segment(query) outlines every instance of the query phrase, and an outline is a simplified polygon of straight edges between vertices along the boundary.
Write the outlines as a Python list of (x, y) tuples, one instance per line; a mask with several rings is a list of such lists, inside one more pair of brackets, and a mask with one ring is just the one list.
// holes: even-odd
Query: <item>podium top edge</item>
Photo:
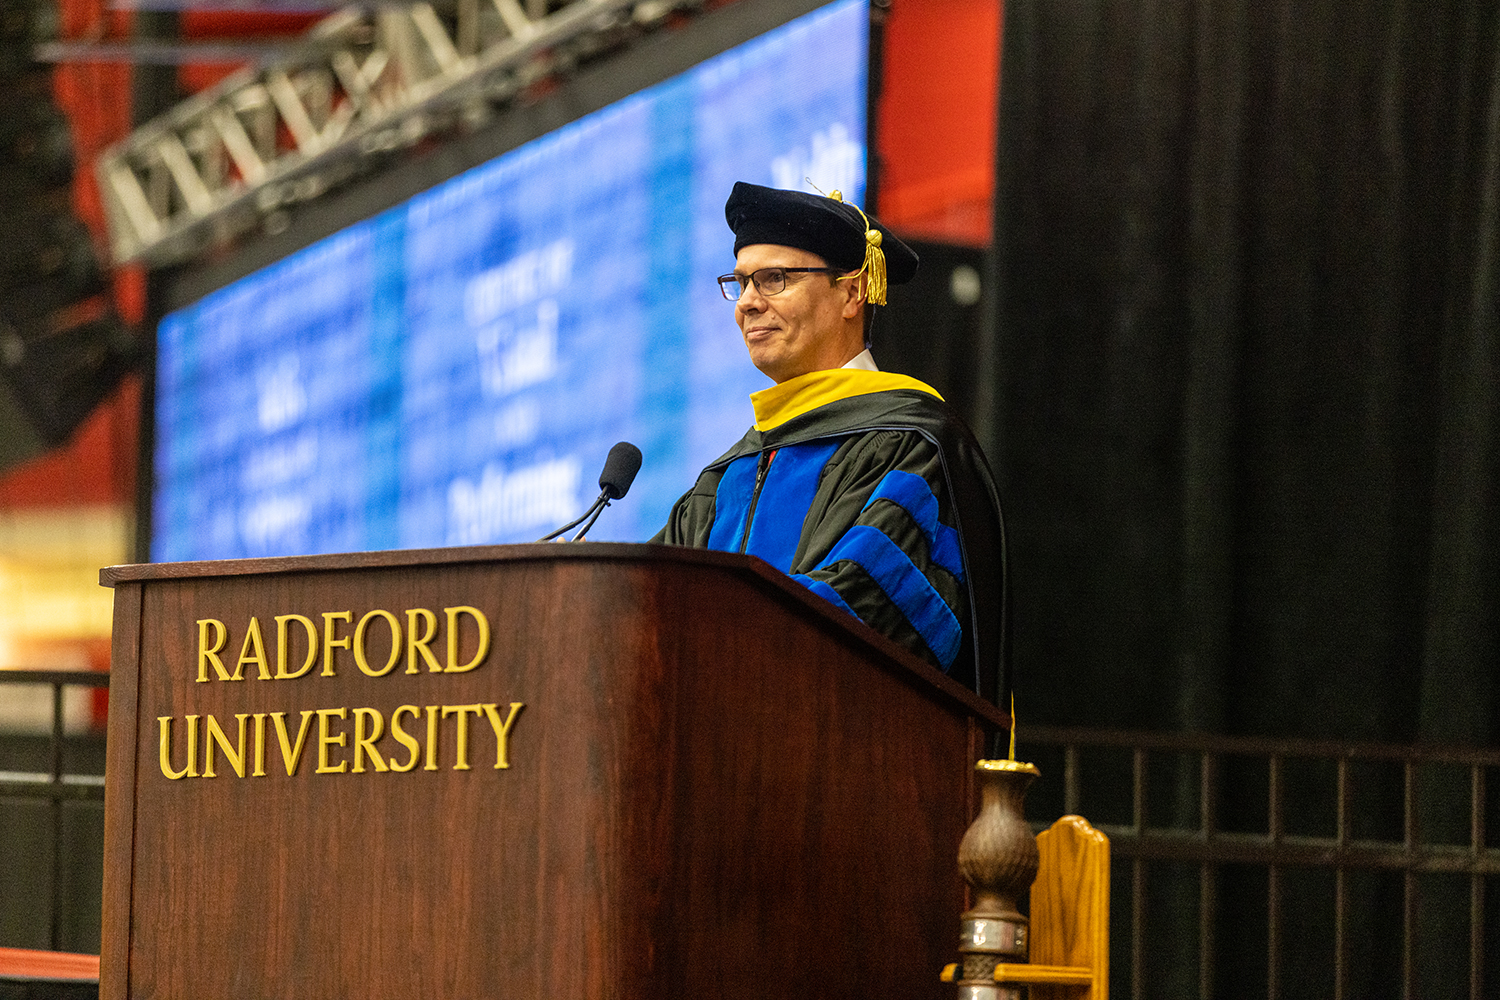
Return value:
[(99, 583), (106, 588), (128, 582), (262, 575), (295, 572), (318, 572), (482, 563), (508, 563), (563, 560), (601, 560), (656, 561), (744, 567), (744, 558), (730, 553), (651, 543), (577, 542), (555, 542), (501, 545), (485, 545), (419, 549), (397, 549), (304, 555), (173, 562), (125, 564), (101, 568)]

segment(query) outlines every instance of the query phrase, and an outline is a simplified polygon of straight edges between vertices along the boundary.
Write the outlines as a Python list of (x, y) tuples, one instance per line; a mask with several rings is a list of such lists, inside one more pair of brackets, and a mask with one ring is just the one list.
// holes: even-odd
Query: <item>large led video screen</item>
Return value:
[(713, 279), (734, 266), (723, 204), (735, 180), (864, 196), (868, 12), (866, 0), (843, 0), (793, 21), (428, 190), (166, 315), (159, 324), (151, 556), (158, 561), (531, 541), (582, 512), (598, 492), (595, 480), (612, 443), (628, 439), (641, 447), (645, 464), (629, 495), (606, 512), (589, 537), (601, 540), (647, 540), (701, 467), (732, 444), (752, 421), (748, 394), (770, 383), (749, 364), (732, 315)]

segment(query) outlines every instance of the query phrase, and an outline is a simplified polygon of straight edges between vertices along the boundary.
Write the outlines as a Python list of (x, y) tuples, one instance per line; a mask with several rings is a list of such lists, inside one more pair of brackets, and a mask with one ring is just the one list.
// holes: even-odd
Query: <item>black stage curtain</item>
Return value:
[(1220, 0), (1011, 0), (1006, 8), (997, 204), (998, 359), (990, 449), (1006, 492), (1017, 588), (1016, 677), (1024, 713), (1046, 722), (1364, 739), (1493, 743), (1500, 645), (1500, 524), (1497, 520), (1497, 247), (1500, 219), (1500, 4), (1454, 0)]
[[(1014, 671), (1023, 744), (1027, 723), (1495, 746), (1500, 729), (1500, 456), (1496, 343), (1500, 224), (1500, 6), (1490, 0), (1008, 0), (1004, 24), (991, 330), (975, 412), (1006, 497), (1015, 588)], [(1350, 888), (1364, 914), (1351, 930), (1351, 996), (1399, 995), (1400, 882), (1373, 878)], [(1467, 884), (1447, 903), (1441, 887), (1425, 895), (1420, 980), (1437, 989), (1434, 967), (1450, 960), (1463, 988), (1416, 995), (1467, 995)], [(1331, 995), (1327, 918), (1299, 914), (1283, 941), (1292, 982)], [(1197, 995), (1196, 928), (1183, 925), (1163, 940), (1149, 995)], [(1218, 995), (1265, 995), (1264, 974), (1235, 959), (1236, 943), (1265, 936), (1262, 871), (1260, 924), (1222, 926)], [(1467, 843), (1467, 775), (1453, 774), (1459, 810), (1424, 809), (1424, 834)], [(1163, 892), (1168, 910), (1197, 891), (1196, 873)], [(1220, 908), (1254, 897), (1254, 881), (1229, 881)], [(1388, 829), (1390, 802), (1367, 809), (1369, 822)], [(1326, 811), (1327, 795), (1308, 793), (1303, 815)], [(1196, 822), (1189, 795), (1177, 821)], [(1224, 816), (1254, 809), (1230, 798)]]

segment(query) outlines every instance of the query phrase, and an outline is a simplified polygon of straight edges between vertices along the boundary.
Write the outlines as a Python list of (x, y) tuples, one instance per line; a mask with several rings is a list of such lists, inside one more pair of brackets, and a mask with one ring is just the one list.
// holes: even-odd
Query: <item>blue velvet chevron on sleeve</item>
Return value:
[(961, 582), (964, 578), (959, 532), (938, 520), (938, 503), (927, 481), (920, 476), (899, 470), (893, 470), (886, 475), (865, 505), (866, 512), (881, 499), (889, 500), (906, 510), (928, 540), (932, 561), (945, 569)]
[[(857, 523), (849, 529), (810, 573), (793, 576), (812, 590), (858, 618), (857, 613), (824, 572), (849, 564), (857, 565), (904, 617), (944, 668), (951, 666), (962, 644), (962, 626), (957, 616), (917, 560), (923, 560), (924, 552), (907, 552), (881, 526), (889, 523), (893, 513), (882, 501), (901, 509), (926, 541), (925, 561), (962, 584), (964, 577), (962, 554), (957, 531), (938, 519), (938, 502), (925, 478), (896, 469), (886, 473), (866, 503)], [(913, 548), (922, 548), (919, 540)]]

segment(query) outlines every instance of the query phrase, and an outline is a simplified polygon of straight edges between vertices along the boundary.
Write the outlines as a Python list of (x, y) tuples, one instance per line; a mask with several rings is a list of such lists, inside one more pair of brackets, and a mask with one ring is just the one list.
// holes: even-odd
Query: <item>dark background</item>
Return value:
[[(1497, 536), (1496, 238), (1500, 236), (1500, 5), (1457, 1), (1285, 0), (1271, 3), (1114, 0), (1010, 0), (1005, 11), (994, 251), (922, 245), (923, 273), (876, 322), (881, 366), (927, 378), (969, 414), (995, 467), (1006, 502), (1016, 600), (1014, 672), (1020, 717), (1042, 723), (1365, 740), (1493, 744), (1500, 649), (1500, 540)], [(965, 309), (948, 296), (949, 273), (962, 262), (985, 271), (985, 301)]]
[[(1500, 539), (1497, 529), (1497, 239), (1500, 235), (1500, 6), (1491, 2), (1384, 0), (1010, 0), (1005, 7), (994, 250), (974, 253), (987, 277), (979, 309), (956, 312), (936, 274), (876, 337), (881, 365), (926, 378), (967, 409), (996, 470), (1006, 505), (1015, 600), (1013, 675), (1022, 745), (1027, 723), (1328, 739), (1493, 746), (1496, 742)], [(1401, 878), (1374, 874), (1350, 878), (1350, 997), (1400, 995)], [(1197, 871), (1152, 868), (1150, 996), (1197, 995)], [(1216, 996), (1265, 995), (1265, 871), (1221, 871)], [(1467, 992), (1468, 880), (1426, 878), (1419, 903), (1418, 996)], [(1331, 995), (1331, 916), (1313, 901), (1332, 892), (1331, 874), (1288, 871), (1283, 962), (1303, 995)], [(1425, 782), (1420, 833), (1429, 842), (1468, 843), (1468, 773), (1455, 769)], [(1399, 774), (1355, 806), (1355, 828), (1401, 840)], [(1230, 780), (1219, 811), (1228, 829), (1264, 827), (1264, 779), (1245, 788)], [(1329, 795), (1291, 784), (1288, 823), (1313, 830), (1331, 821)], [(1486, 936), (1494, 958), (1500, 886), (1490, 879)], [(1196, 805), (1161, 821), (1194, 826)], [(964, 346), (941, 334), (957, 322)], [(1128, 818), (1128, 779), (1117, 788)]]

